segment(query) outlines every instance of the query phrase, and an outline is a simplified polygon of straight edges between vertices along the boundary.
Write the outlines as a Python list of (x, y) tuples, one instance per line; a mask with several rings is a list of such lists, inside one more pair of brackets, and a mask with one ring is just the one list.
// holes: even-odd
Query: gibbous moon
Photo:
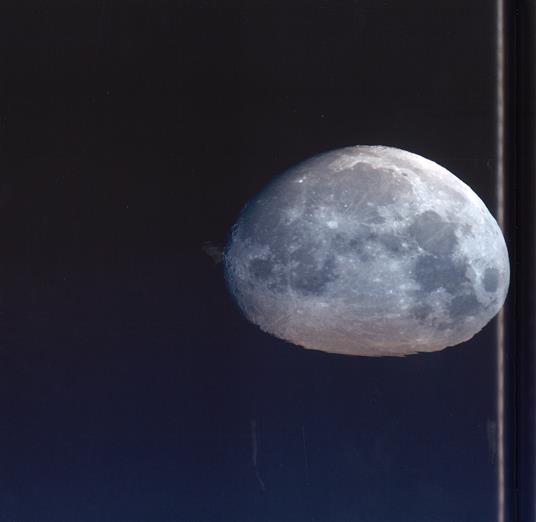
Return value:
[(225, 253), (225, 269), (228, 286), (246, 317), (266, 332), (305, 348), (345, 354), (372, 356), (393, 356), (436, 351), (464, 342), (474, 336), (498, 313), (504, 302), (509, 284), (508, 252), (500, 228), (480, 198), (463, 182), (443, 167), (418, 155), (394, 148), (378, 146), (355, 146), (332, 151), (306, 160), (278, 177), (247, 204), (233, 228)]

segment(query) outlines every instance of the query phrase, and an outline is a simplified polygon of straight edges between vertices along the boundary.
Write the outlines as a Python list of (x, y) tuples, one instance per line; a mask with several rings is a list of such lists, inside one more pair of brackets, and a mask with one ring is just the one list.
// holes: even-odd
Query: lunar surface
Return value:
[(435, 351), (464, 342), (481, 330), (498, 312), (504, 303), (509, 283), (508, 253), (500, 228), (480, 198), (463, 182), (444, 168), (420, 156), (399, 149), (377, 146), (357, 146), (332, 151), (307, 160), (279, 176), (246, 205), (233, 229), (225, 251), (225, 269), (228, 286), (246, 317), (265, 331), (302, 347), (336, 353), (372, 356), (400, 355)]

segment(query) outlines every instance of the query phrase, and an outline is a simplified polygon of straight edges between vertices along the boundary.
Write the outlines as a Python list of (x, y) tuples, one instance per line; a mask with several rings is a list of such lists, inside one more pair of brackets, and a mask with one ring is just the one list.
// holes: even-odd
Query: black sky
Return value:
[[(2, 9), (0, 19), (0, 205), (2, 242), (0, 304), (0, 521), (233, 522), (381, 522), (489, 522), (496, 518), (496, 456), (492, 442), (496, 419), (494, 322), (460, 348), (401, 359), (350, 358), (302, 350), (270, 337), (245, 321), (226, 294), (221, 268), (202, 249), (207, 240), (221, 247), (240, 207), (270, 179), (303, 158), (334, 148), (357, 144), (382, 144), (410, 150), (442, 164), (471, 186), (493, 211), (495, 207), (495, 2), (435, 4), (424, 2), (385, 2), (374, 8), (356, 2), (352, 8), (148, 8), (44, 8), (41, 3), (21, 10)], [(253, 464), (252, 421), (257, 429), (257, 467), (265, 488), (258, 482)]]

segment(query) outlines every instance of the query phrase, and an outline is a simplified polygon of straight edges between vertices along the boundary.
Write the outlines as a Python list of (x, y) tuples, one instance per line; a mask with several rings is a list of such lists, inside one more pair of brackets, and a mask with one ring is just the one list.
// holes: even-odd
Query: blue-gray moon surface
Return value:
[(499, 312), (505, 300), (509, 284), (510, 272), (507, 248), (499, 226), (480, 198), (463, 182), (443, 167), (418, 155), (395, 148), (379, 146), (357, 146), (339, 149), (316, 156), (297, 165), (276, 178), (245, 206), (232, 230), (224, 254), (226, 283), (244, 315), (264, 331), (301, 347), (335, 353), (369, 356), (394, 356), (436, 351), (459, 344), (473, 337)]

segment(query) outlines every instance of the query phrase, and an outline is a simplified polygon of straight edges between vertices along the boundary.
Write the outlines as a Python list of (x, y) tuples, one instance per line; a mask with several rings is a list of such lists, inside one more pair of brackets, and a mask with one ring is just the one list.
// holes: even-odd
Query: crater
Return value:
[(375, 168), (366, 162), (359, 162), (351, 169), (358, 174), (354, 176), (356, 187), (356, 195), (363, 194), (367, 194), (366, 201), (371, 203), (374, 206), (383, 206), (392, 204), (399, 199), (401, 195), (411, 191), (411, 184), (405, 179), (395, 175), (391, 170), (383, 168)]
[(479, 302), (473, 294), (463, 294), (455, 297), (451, 302), (449, 306), (449, 315), (453, 318), (458, 318), (466, 316), (473, 316), (477, 315), (482, 307)]
[(418, 257), (415, 265), (414, 276), (415, 281), (419, 283), (423, 291), (430, 292), (442, 288), (453, 294), (458, 293), (461, 286), (469, 280), (465, 275), (465, 265), (455, 263), (453, 259), (449, 257), (440, 257), (430, 254), (426, 254)]
[(303, 247), (292, 254), (291, 259), (294, 266), (291, 275), (290, 283), (292, 288), (305, 295), (318, 295), (322, 294), (327, 285), (338, 278), (336, 271), (336, 262), (334, 256), (327, 257), (324, 261), (319, 264), (315, 257), (315, 252), (308, 248)]
[(440, 255), (446, 255), (453, 252), (457, 244), (457, 239), (455, 233), (456, 226), (451, 223), (445, 221), (434, 211), (426, 211), (416, 217), (414, 221), (409, 228), (409, 232), (421, 248), (433, 254)]
[(249, 265), (249, 269), (254, 278), (258, 280), (264, 281), (268, 279), (272, 275), (273, 271), (273, 263), (269, 260), (264, 259), (260, 258), (255, 258), (250, 261)]
[(263, 202), (256, 201), (247, 205), (242, 211), (240, 219), (240, 231), (243, 236), (256, 238), (267, 239), (275, 230), (279, 228), (282, 223), (282, 214), (276, 210), (273, 205), (269, 207)]
[(397, 254), (404, 250), (403, 244), (402, 246), (403, 240), (401, 237), (394, 234), (383, 234), (378, 237), (378, 241), (382, 244), (385, 249), (392, 253)]
[(287, 288), (287, 280), (285, 275), (278, 267), (278, 259), (271, 256), (270, 259), (258, 258), (254, 258), (249, 262), (248, 267), (252, 283), (261, 283), (267, 286), (272, 291), (277, 293), (282, 292)]
[(348, 244), (350, 248), (350, 250), (354, 252), (358, 256), (361, 261), (365, 263), (370, 261), (371, 257), (370, 253), (366, 250), (367, 241), (370, 237), (366, 239), (362, 236), (358, 236), (349, 240)]
[(369, 213), (369, 216), (365, 220), (366, 223), (377, 224), (384, 224), (387, 220), (376, 211)]
[(440, 331), (444, 331), (452, 328), (452, 323), (440, 322), (438, 324), (437, 322), (436, 328)]
[(499, 273), (497, 269), (493, 268), (487, 268), (484, 273), (482, 280), (484, 288), (486, 291), (491, 293), (497, 291), (499, 284)]
[(414, 307), (413, 307), (411, 311), (411, 315), (417, 319), (417, 320), (422, 321), (426, 319), (432, 312), (433, 310), (431, 306), (427, 304), (419, 304)]

